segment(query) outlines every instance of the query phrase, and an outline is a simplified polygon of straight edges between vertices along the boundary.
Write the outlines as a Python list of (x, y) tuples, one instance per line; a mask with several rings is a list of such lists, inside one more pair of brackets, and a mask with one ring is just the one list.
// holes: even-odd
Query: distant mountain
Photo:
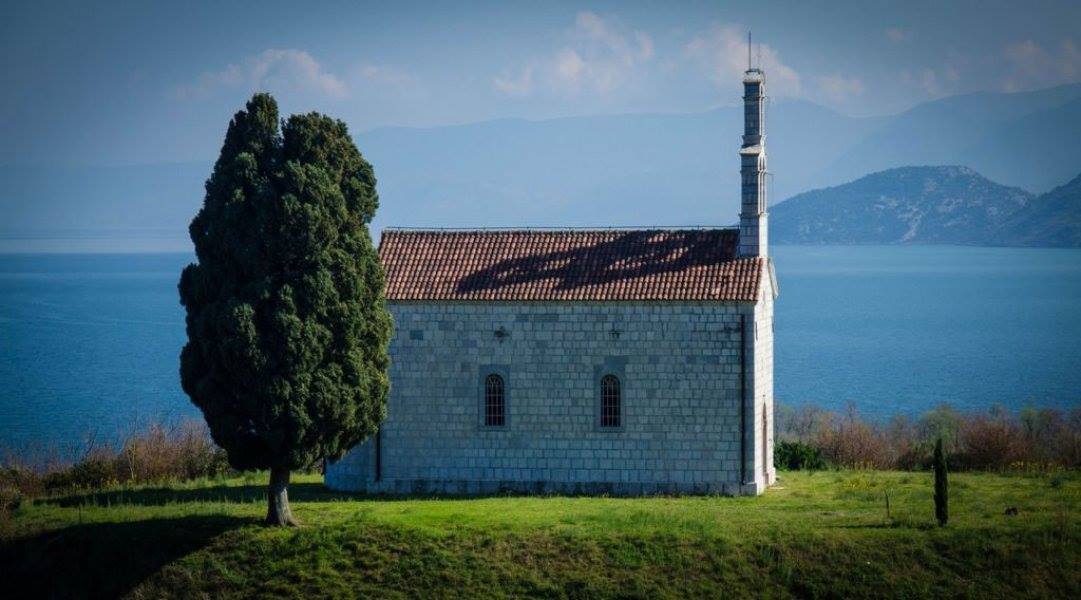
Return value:
[[(382, 202), (373, 229), (391, 225), (434, 226), (579, 225), (683, 225), (732, 223), (737, 219), (739, 190), (738, 150), (742, 108), (733, 106), (692, 114), (639, 114), (575, 117), (536, 121), (510, 119), (436, 128), (385, 128), (353, 133), (359, 147), (375, 167)], [(979, 93), (937, 100), (890, 117), (852, 118), (804, 101), (778, 101), (767, 108), (771, 200), (852, 180), (868, 173), (912, 164), (935, 165), (965, 164), (1003, 184), (1043, 192), (1081, 171), (1081, 84), (1017, 94)], [(202, 163), (70, 168), (0, 166), (0, 250), (18, 246), (18, 238), (45, 230), (93, 229), (105, 237), (120, 229), (151, 228), (169, 232), (182, 243), (188, 222), (200, 204), (212, 156)], [(934, 232), (921, 225), (919, 236)]]
[(1024, 190), (994, 183), (970, 168), (957, 166), (896, 168), (871, 174), (844, 185), (805, 192), (770, 208), (771, 239), (776, 243), (801, 244), (939, 244), (1081, 246), (1081, 176), (1039, 198)]
[(955, 96), (921, 104), (890, 119), (832, 161), (827, 170), (836, 178), (826, 184), (831, 186), (870, 173), (906, 165), (968, 165), (993, 180), (1041, 193), (1047, 191), (1076, 174), (1081, 168), (1081, 83), (1028, 92), (1007, 94), (985, 92)]
[(1081, 174), (1071, 181), (1035, 199), (1023, 210), (1009, 218), (1002, 226), (998, 240), (1007, 245), (1032, 246), (1081, 247)]
[[(422, 129), (384, 128), (358, 134), (357, 143), (376, 169), (382, 203), (375, 225), (458, 226), (555, 225), (727, 224), (735, 220), (738, 210), (739, 169), (737, 153), (742, 126), (742, 110), (736, 106), (689, 114), (637, 114), (565, 118), (541, 121), (501, 120), (460, 126)], [(785, 176), (775, 180), (775, 194), (788, 195), (807, 189), (808, 182), (817, 182), (834, 157), (882, 124), (878, 118), (849, 118), (806, 101), (777, 102), (770, 110), (770, 167)]]
[[(381, 201), (374, 229), (390, 225), (433, 226), (729, 224), (738, 213), (738, 151), (743, 111), (736, 106), (689, 114), (636, 114), (561, 118), (541, 121), (511, 119), (435, 128), (385, 128), (353, 133), (359, 148), (375, 168)], [(0, 237), (26, 231), (157, 227), (183, 233), (202, 200), (203, 184), (211, 169), (210, 157), (206, 162), (115, 167), (0, 167)], [(771, 147), (771, 167), (787, 174), (776, 183), (775, 194), (790, 194), (806, 189), (835, 157), (882, 123), (878, 118), (850, 118), (808, 102), (786, 101), (771, 107), (769, 117), (776, 148)]]

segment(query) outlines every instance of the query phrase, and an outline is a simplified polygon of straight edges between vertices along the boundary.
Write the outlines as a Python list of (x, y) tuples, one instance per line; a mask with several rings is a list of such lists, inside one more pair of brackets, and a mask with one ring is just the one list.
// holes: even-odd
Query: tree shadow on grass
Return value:
[(28, 537), (0, 542), (0, 568), (6, 582), (3, 597), (69, 597), (112, 598), (126, 595), (142, 582), (170, 563), (204, 547), (222, 533), (258, 521), (219, 514), (173, 518), (82, 524), (44, 532)]
[[(38, 502), (66, 507), (85, 506), (114, 506), (123, 505), (160, 506), (176, 503), (204, 502), (243, 503), (266, 502), (267, 487), (263, 485), (243, 485), (241, 486), (216, 486), (186, 489), (163, 487), (127, 489), (80, 493), (38, 500)], [(359, 499), (359, 495), (332, 491), (319, 483), (294, 483), (289, 486), (288, 493), (291, 501), (304, 502), (324, 502)]]
[[(223, 485), (188, 489), (169, 487), (151, 487), (75, 493), (67, 495), (35, 500), (36, 503), (48, 504), (62, 507), (135, 505), (140, 506), (161, 506), (178, 503), (204, 502), (225, 503), (266, 503), (267, 489), (265, 485)], [(532, 498), (591, 498), (599, 495), (586, 493), (570, 494), (544, 494), (519, 491), (501, 491), (475, 495), (428, 493), (396, 494), (372, 494), (336, 491), (328, 488), (323, 483), (293, 483), (287, 488), (290, 502), (318, 502), (363, 501), (395, 502), (415, 500), (447, 500), (470, 501), (509, 497)]]
[[(236, 504), (265, 503), (267, 491), (266, 485), (220, 485), (187, 489), (172, 487), (150, 487), (74, 493), (68, 495), (37, 499), (35, 503), (52, 505), (68, 508), (83, 506), (160, 506), (185, 503), (223, 503)], [(419, 500), (479, 501), (496, 498), (595, 498), (601, 495), (586, 493), (548, 494), (506, 490), (474, 495), (434, 493), (379, 494), (335, 491), (320, 483), (294, 483), (289, 485), (288, 494), (291, 502), (318, 502), (373, 501), (386, 503)], [(674, 498), (683, 496), (676, 494), (664, 496), (650, 496)]]

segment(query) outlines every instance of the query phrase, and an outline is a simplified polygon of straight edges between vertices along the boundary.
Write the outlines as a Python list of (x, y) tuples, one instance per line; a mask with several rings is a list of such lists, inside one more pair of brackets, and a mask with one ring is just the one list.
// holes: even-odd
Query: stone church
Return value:
[(378, 249), (386, 272), (388, 306), (395, 322), (388, 415), (379, 432), (326, 469), (326, 484), (332, 489), (381, 493), (487, 494), (501, 491), (622, 494), (687, 493), (759, 494), (776, 479), (773, 464), (773, 305), (778, 291), (772, 263), (768, 256), (763, 72), (751, 67), (744, 76), (744, 133), (740, 154), (742, 195), (739, 228), (641, 229), (385, 230)]

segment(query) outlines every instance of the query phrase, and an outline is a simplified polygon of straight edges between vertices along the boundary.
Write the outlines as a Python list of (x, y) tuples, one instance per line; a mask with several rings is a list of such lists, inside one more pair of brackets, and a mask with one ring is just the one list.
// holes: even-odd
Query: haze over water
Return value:
[[(1081, 250), (921, 246), (913, 247), (774, 247), (781, 296), (776, 307), (776, 399), (785, 405), (811, 404), (842, 411), (850, 403), (866, 416), (917, 415), (946, 401), (959, 409), (984, 410), (998, 403), (1015, 410), (1027, 405), (1068, 410), (1081, 404)], [(179, 386), (178, 355), (185, 338), (183, 316), (176, 289), (180, 270), (192, 257), (186, 254), (84, 255), (0, 255), (0, 448), (69, 443), (92, 431), (108, 438), (126, 432), (135, 424), (200, 416)]]

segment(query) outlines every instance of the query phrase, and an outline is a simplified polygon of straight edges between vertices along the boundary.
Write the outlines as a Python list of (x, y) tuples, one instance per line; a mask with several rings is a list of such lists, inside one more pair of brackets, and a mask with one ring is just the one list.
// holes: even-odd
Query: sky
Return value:
[(746, 66), (746, 31), (754, 31), (756, 61), (767, 71), (771, 96), (779, 101), (798, 97), (853, 116), (894, 114), (931, 99), (974, 91), (1022, 91), (1081, 81), (1081, 6), (1076, 0), (1056, 2), (717, 2), (354, 2), (7, 2), (0, 9), (0, 165), (122, 165), (213, 160), (230, 117), (254, 91), (271, 91), (285, 113), (317, 110), (344, 119), (355, 132), (386, 126), (432, 127), (504, 118), (542, 119), (574, 115), (700, 111), (738, 101), (739, 74)]

